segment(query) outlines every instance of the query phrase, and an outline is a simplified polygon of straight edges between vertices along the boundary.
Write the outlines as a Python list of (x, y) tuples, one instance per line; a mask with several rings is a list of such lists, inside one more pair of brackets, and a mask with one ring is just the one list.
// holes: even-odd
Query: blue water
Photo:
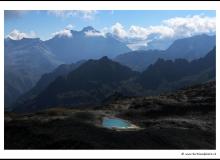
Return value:
[(104, 118), (102, 122), (102, 126), (106, 127), (107, 128), (126, 128), (130, 126), (130, 125), (132, 125), (127, 122), (121, 119), (117, 118)]

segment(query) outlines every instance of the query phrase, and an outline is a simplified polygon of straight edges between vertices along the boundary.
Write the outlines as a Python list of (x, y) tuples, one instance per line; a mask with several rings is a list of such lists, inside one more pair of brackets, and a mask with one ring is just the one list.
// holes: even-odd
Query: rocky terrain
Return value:
[[(216, 126), (215, 120), (216, 116), (216, 96), (215, 81), (211, 81), (206, 83), (184, 88), (174, 92), (165, 93), (159, 96), (137, 97), (125, 97), (118, 95), (107, 101), (104, 105), (75, 108), (62, 108), (62, 106), (57, 106), (57, 108), (49, 109), (32, 113), (21, 114), (10, 112), (5, 112), (5, 149), (216, 149), (216, 133), (215, 135)], [(119, 130), (104, 128), (102, 125), (102, 119), (105, 117), (118, 117), (127, 121), (139, 127), (137, 129), (129, 130)]]

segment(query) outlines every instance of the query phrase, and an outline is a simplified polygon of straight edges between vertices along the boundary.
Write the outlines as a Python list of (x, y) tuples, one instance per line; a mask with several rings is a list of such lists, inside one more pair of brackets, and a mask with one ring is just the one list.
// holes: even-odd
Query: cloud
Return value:
[(113, 25), (112, 27), (103, 29), (105, 32), (109, 32), (115, 36), (117, 38), (122, 41), (127, 43), (130, 48), (138, 48), (138, 46), (147, 46), (147, 43), (154, 40), (162, 40), (166, 39), (170, 41), (170, 40), (174, 40), (180, 38), (188, 37), (191, 36), (205, 33), (206, 34), (212, 34), (216, 32), (216, 18), (214, 17), (210, 17), (202, 15), (195, 15), (191, 16), (181, 17), (176, 17), (165, 20), (160, 23), (162, 24), (151, 26), (146, 27), (131, 25), (126, 31), (123, 25), (118, 22)]
[(68, 29), (64, 29), (57, 32), (53, 33), (52, 34), (53, 38), (54, 36), (63, 37), (72, 37), (72, 34), (70, 30)]
[(30, 31), (30, 33), (28, 33), (20, 32), (19, 30), (15, 29), (14, 30), (6, 36), (9, 38), (15, 40), (20, 40), (24, 38), (36, 38), (36, 33), (34, 31)]
[(128, 35), (128, 34), (125, 30), (123, 25), (122, 25), (118, 22), (111, 27), (111, 31), (113, 35), (117, 36), (117, 37), (122, 39), (127, 37)]
[(16, 18), (20, 18), (25, 14), (30, 11), (24, 10), (5, 10), (4, 12), (4, 16), (5, 20), (16, 19)]
[(71, 30), (75, 27), (71, 24), (68, 24), (65, 28), (65, 29), (70, 30)]
[(147, 39), (149, 35), (150, 36), (153, 35), (158, 37), (159, 38), (163, 38), (172, 37), (174, 33), (172, 28), (170, 28), (166, 26), (158, 26), (142, 27), (133, 25), (128, 28), (130, 29), (126, 30), (124, 29), (123, 25), (117, 22), (117, 23), (112, 26), (110, 31), (112, 34), (120, 39), (124, 39), (131, 40), (131, 39), (138, 40), (142, 40), (140, 41)]
[(92, 20), (97, 13), (97, 11), (95, 10), (52, 10), (47, 12), (50, 14), (52, 14), (58, 17), (65, 18), (77, 16), (75, 17), (79, 17), (86, 20)]
[(149, 32), (148, 36), (153, 35), (157, 36), (158, 39), (169, 38), (173, 37), (174, 35), (175, 37), (175, 33), (174, 30), (170, 27), (162, 25), (158, 25), (160, 26), (151, 26), (147, 28), (149, 31)]
[(190, 36), (195, 34), (204, 33), (212, 33), (216, 31), (216, 18), (214, 17), (210, 17), (202, 15), (193, 15), (195, 16), (181, 17), (177, 17), (166, 20), (163, 21), (163, 24), (173, 29), (175, 34), (175, 36)]
[(149, 33), (148, 29), (143, 27), (137, 26), (132, 25), (129, 29), (128, 34), (129, 38), (130, 37), (141, 39), (146, 39), (146, 37)]

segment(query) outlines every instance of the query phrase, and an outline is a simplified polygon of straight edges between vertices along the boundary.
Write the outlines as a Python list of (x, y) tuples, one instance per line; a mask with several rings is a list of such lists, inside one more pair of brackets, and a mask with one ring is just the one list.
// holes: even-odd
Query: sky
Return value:
[(71, 36), (68, 30), (75, 30), (80, 31), (83, 27), (90, 26), (101, 32), (103, 37), (106, 33), (111, 33), (123, 41), (143, 43), (141, 42), (150, 42), (153, 39), (172, 39), (190, 36), (196, 34), (205, 33), (210, 34), (215, 33), (215, 18), (216, 14), (215, 11), (209, 10), (71, 10), (52, 10), (48, 11), (44, 10), (39, 11), (17, 10), (9, 10), (4, 13), (5, 20), (4, 27), (4, 35), (5, 37), (9, 36), (15, 39), (20, 39), (23, 37), (33, 38), (37, 37), (43, 40), (49, 39), (56, 35), (67, 36)]

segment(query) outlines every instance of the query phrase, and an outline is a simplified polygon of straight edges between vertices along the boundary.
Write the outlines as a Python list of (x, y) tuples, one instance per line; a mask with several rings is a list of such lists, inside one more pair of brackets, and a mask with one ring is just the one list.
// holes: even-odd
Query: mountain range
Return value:
[(24, 99), (18, 102), (14, 107), (15, 107), (14, 111), (36, 111), (57, 106), (70, 107), (96, 105), (100, 105), (107, 99), (113, 95), (119, 93), (124, 96), (136, 96), (154, 94), (174, 90), (182, 87), (200, 83), (215, 79), (215, 60), (216, 48), (209, 52), (203, 57), (192, 61), (188, 61), (184, 59), (169, 60), (159, 59), (152, 65), (149, 66), (146, 70), (141, 73), (133, 71), (129, 68), (111, 60), (110, 58), (104, 57), (98, 60), (89, 60), (80, 65), (80, 66), (67, 74), (63, 76), (58, 77), (36, 96), (34, 98)]
[[(10, 108), (17, 101), (15, 100), (21, 101), (29, 99), (30, 97), (34, 98), (44, 90), (55, 80), (60, 76), (65, 76), (77, 69), (89, 59), (98, 59), (104, 56), (106, 56), (114, 61), (135, 71), (144, 72), (148, 66), (155, 63), (160, 58), (166, 60), (170, 59), (173, 60), (177, 58), (182, 58), (190, 61), (205, 56), (215, 45), (215, 36), (199, 35), (187, 38), (177, 40), (167, 49), (163, 51), (161, 50), (153, 50), (141, 51), (143, 50), (132, 51), (122, 42), (121, 42), (109, 34), (103, 35), (93, 27), (89, 26), (84, 28), (80, 31), (68, 30), (71, 36), (64, 36), (56, 35), (52, 38), (46, 41), (43, 41), (38, 38), (24, 38), (20, 40), (13, 40), (7, 37), (4, 41), (5, 51), (4, 50), (5, 84), (5, 108)], [(136, 94), (143, 91), (136, 88), (141, 88), (139, 81), (134, 83), (135, 76), (129, 80), (127, 79), (121, 83), (124, 85), (119, 85), (120, 87), (116, 89), (130, 95)], [(139, 75), (140, 73), (135, 72), (135, 75)]]
[(90, 26), (89, 26), (84, 28), (80, 31), (76, 31), (72, 30), (70, 32), (72, 36), (68, 37), (60, 36), (58, 35), (49, 40), (45, 41), (45, 43), (50, 49), (56, 57), (66, 63), (70, 63), (78, 61), (84, 59), (97, 59), (103, 57), (103, 55), (107, 56), (111, 58), (112, 58), (123, 53), (131, 51), (126, 45), (112, 37), (113, 36), (103, 35), (92, 27)]
[(67, 37), (65, 36), (59, 36), (57, 35), (47, 41), (43, 41), (38, 38), (24, 38), (20, 40), (13, 40), (7, 37), (4, 42), (5, 50), (4, 52), (5, 56), (5, 103), (6, 107), (10, 107), (10, 106), (19, 96), (28, 91), (33, 87), (44, 73), (48, 73), (54, 69), (61, 64), (73, 63), (85, 59), (94, 59), (99, 58), (105, 55), (109, 57), (113, 57), (126, 52), (131, 51), (126, 45), (110, 36), (104, 36), (100, 35), (100, 32), (89, 26), (84, 28), (80, 31), (69, 30), (72, 36)]
[(190, 61), (188, 61), (185, 59), (166, 60), (159, 58), (155, 63), (151, 65), (144, 71), (142, 73), (138, 80), (142, 85), (144, 88), (154, 90), (166, 90), (170, 88), (172, 89), (176, 88), (176, 89), (186, 85), (191, 85), (197, 83), (201, 83), (208, 80), (215, 78), (216, 58), (216, 47), (209, 52), (204, 57)]
[(190, 61), (194, 59), (197, 59), (204, 56), (208, 52), (213, 49), (216, 43), (216, 36), (211, 36), (203, 34), (202, 35), (198, 35), (186, 38), (176, 40), (165, 50), (146, 50), (148, 51), (142, 50), (134, 51), (119, 55), (114, 60), (133, 69), (134, 70), (138, 71), (142, 71), (146, 69), (149, 65), (154, 63), (159, 58), (167, 59), (171, 59), (173, 60), (179, 58), (183, 58)]

